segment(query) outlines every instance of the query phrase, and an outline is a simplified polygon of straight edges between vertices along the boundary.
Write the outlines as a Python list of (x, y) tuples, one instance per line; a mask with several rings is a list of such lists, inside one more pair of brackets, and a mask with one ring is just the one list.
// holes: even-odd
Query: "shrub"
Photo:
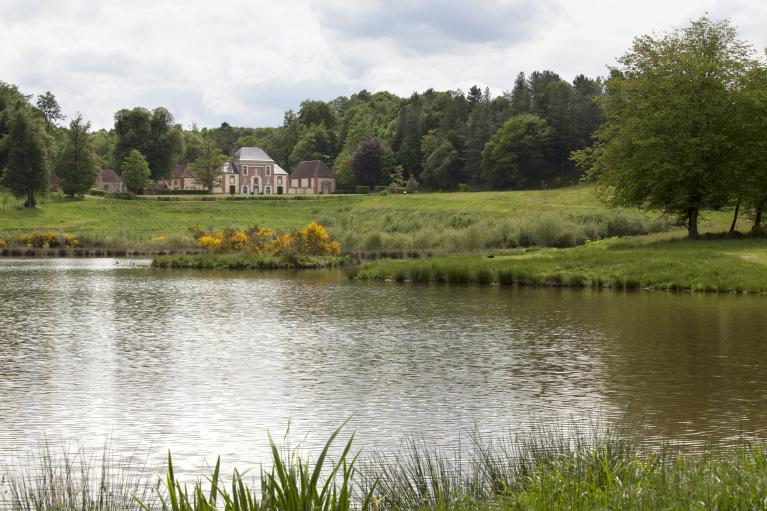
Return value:
[(0, 248), (2, 248), (6, 247), (6, 241), (4, 239), (0, 239)]
[(64, 242), (64, 246), (68, 248), (75, 248), (80, 245), (80, 241), (74, 235), (68, 234), (64, 234), (63, 237)]
[(322, 225), (313, 222), (294, 234), (275, 234), (271, 229), (252, 226), (245, 231), (240, 229), (230, 228), (209, 232), (205, 232), (196, 225), (187, 226), (194, 236), (198, 247), (202, 248), (211, 253), (224, 254), (236, 252), (246, 252), (255, 256), (266, 254), (283, 256), (310, 255), (340, 255), (341, 246), (338, 241), (332, 240)]
[(355, 193), (358, 194), (369, 194), (371, 189), (367, 186), (356, 186), (355, 189)]

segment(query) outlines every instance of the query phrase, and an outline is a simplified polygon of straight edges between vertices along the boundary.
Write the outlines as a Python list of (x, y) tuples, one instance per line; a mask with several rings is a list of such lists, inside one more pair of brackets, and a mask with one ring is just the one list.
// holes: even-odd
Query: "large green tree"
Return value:
[(84, 194), (94, 185), (100, 168), (100, 160), (96, 153), (93, 140), (89, 132), (91, 123), (83, 120), (82, 115), (77, 115), (70, 123), (65, 133), (63, 145), (58, 155), (56, 170), (61, 180), (61, 187), (63, 192), (71, 197)]
[(221, 167), (226, 162), (227, 158), (220, 149), (217, 142), (209, 136), (202, 139), (202, 144), (198, 158), (192, 164), (192, 170), (195, 176), (195, 182), (207, 189), (208, 193), (212, 193), (214, 187), (221, 185), (222, 179)]
[(2, 139), (2, 150), (7, 154), (2, 176), (2, 184), (18, 198), (25, 198), (24, 206), (31, 208), (36, 206), (36, 194), (46, 194), (50, 185), (47, 155), (46, 136), (43, 128), (32, 118), (28, 108), (18, 108), (12, 115), (9, 123), (7, 135)]
[(121, 109), (115, 115), (115, 143), (113, 153), (113, 163), (116, 168), (120, 168), (124, 160), (133, 149), (138, 150), (146, 159), (150, 168), (152, 179), (163, 179), (168, 177), (171, 169), (176, 165), (183, 149), (183, 139), (180, 128), (174, 125), (173, 117), (166, 108), (157, 108), (151, 111), (143, 108)]
[(3, 149), (2, 140), (8, 133), (10, 129), (10, 125), (13, 115), (19, 108), (28, 107), (29, 96), (24, 95), (15, 85), (0, 81), (0, 171), (4, 168), (7, 160), (7, 151)]
[(421, 182), (424, 187), (435, 190), (442, 189), (455, 189), (458, 185), (462, 164), (459, 151), (450, 139), (455, 137), (450, 137), (439, 141), (433, 151), (431, 151), (424, 161), (422, 171), (420, 175)]
[(314, 124), (303, 130), (290, 155), (289, 163), (291, 169), (301, 161), (308, 160), (320, 160), (326, 162), (331, 162), (335, 156), (335, 147), (336, 143), (334, 133), (326, 127), (324, 123)]
[(44, 94), (37, 96), (36, 107), (41, 111), (45, 119), (46, 126), (49, 130), (53, 129), (58, 121), (63, 121), (65, 117), (62, 112), (59, 104), (54, 95), (49, 90)]
[[(740, 163), (735, 181), (734, 198), (738, 206), (736, 212), (740, 209), (741, 203), (751, 209), (754, 221), (751, 231), (755, 234), (763, 232), (762, 222), (764, 211), (767, 206), (767, 64), (761, 62), (747, 74), (743, 88), (738, 91), (737, 102), (739, 108), (738, 121), (741, 131), (740, 143), (737, 147), (736, 161)], [(733, 228), (736, 224), (737, 217), (733, 219)]]
[(122, 162), (121, 168), (121, 178), (126, 187), (132, 192), (138, 193), (149, 184), (151, 176), (151, 172), (147, 161), (141, 153), (137, 149), (132, 149)]
[(531, 114), (521, 114), (510, 118), (502, 125), (485, 146), (482, 155), (482, 172), (485, 185), (492, 189), (530, 188), (548, 184), (557, 171), (552, 158), (551, 129), (543, 119)]
[(644, 206), (674, 214), (687, 226), (690, 238), (697, 239), (699, 211), (708, 204), (721, 204), (727, 200), (739, 165), (736, 148), (743, 143), (735, 97), (754, 61), (752, 49), (739, 40), (736, 31), (728, 21), (716, 21), (702, 18), (681, 29), (660, 36), (648, 35), (637, 38), (630, 49), (619, 60), (620, 66), (612, 69), (604, 99), (606, 122), (596, 133), (597, 143), (588, 151), (575, 154), (579, 163), (591, 166), (590, 175), (597, 180), (599, 188), (610, 202), (622, 205)]

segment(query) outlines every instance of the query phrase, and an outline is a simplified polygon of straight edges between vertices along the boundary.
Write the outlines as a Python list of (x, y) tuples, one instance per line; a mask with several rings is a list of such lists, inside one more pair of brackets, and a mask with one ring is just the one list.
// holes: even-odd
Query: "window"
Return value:
[(230, 176), (230, 181), (229, 179), (230, 184), (234, 184), (234, 176)]
[(265, 189), (265, 194), (267, 195), (271, 195), (271, 188), (270, 186), (266, 186)]
[(270, 166), (266, 166), (266, 176), (270, 176), (271, 174), (271, 168)]
[(242, 167), (243, 175), (247, 176), (248, 174), (248, 166), (244, 166)]
[(277, 183), (278, 185), (282, 185), (282, 177), (278, 177), (277, 179)]
[(109, 191), (109, 185), (105, 184), (104, 186), (104, 190), (107, 191)]
[(245, 184), (242, 188), (242, 194), (248, 194), (248, 186), (246, 185)]

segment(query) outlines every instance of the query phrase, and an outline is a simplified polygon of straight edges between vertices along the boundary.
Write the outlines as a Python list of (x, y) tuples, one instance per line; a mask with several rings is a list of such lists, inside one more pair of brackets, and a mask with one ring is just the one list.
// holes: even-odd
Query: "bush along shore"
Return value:
[(291, 233), (276, 233), (270, 229), (253, 226), (247, 229), (224, 229), (212, 231), (206, 231), (196, 226), (189, 226), (198, 248), (205, 252), (201, 254), (156, 257), (152, 263), (154, 267), (174, 268), (240, 269), (321, 268), (340, 266), (347, 258), (341, 256), (341, 247), (338, 241), (332, 240), (323, 226), (313, 222), (302, 228)]
[(467, 284), (485, 284), (601, 288), (747, 293), (767, 293), (767, 240), (758, 238), (708, 241), (666, 240), (651, 238), (634, 238), (602, 241), (568, 249), (547, 249), (520, 251), (512, 255), (436, 257), (427, 259), (399, 260), (378, 260), (347, 270), (351, 278), (361, 279)]
[(742, 440), (726, 446), (709, 446), (694, 452), (667, 445), (645, 447), (632, 432), (590, 427), (548, 427), (541, 425), (522, 435), (488, 439), (474, 433), (466, 458), (433, 447), (421, 440), (411, 439), (396, 453), (367, 453), (362, 457), (353, 449), (354, 434), (339, 448), (332, 446), (342, 431), (336, 429), (313, 461), (296, 450), (278, 447), (270, 437), (271, 463), (254, 474), (236, 470), (222, 476), (220, 458), (210, 473), (188, 484), (179, 480), (170, 452), (163, 478), (138, 458), (121, 459), (106, 453), (100, 457), (81, 451), (56, 455), (46, 446), (26, 464), (2, 464), (0, 483), (0, 507), (13, 511), (95, 510), (102, 511), (305, 511), (394, 510), (399, 511), (620, 509), (624, 510), (687, 509), (764, 509), (767, 498), (767, 447), (762, 443)]

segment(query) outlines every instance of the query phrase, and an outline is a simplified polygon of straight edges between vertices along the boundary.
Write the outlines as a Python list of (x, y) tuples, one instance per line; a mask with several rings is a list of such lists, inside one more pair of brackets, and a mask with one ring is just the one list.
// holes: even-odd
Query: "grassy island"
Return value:
[(469, 283), (487, 284), (632, 289), (640, 288), (687, 291), (767, 293), (767, 239), (730, 239), (693, 241), (669, 237), (669, 235), (606, 240), (566, 249), (543, 249), (521, 250), (506, 255), (486, 256), (448, 256), (423, 259), (374, 261), (349, 271), (353, 278), (419, 282)]

